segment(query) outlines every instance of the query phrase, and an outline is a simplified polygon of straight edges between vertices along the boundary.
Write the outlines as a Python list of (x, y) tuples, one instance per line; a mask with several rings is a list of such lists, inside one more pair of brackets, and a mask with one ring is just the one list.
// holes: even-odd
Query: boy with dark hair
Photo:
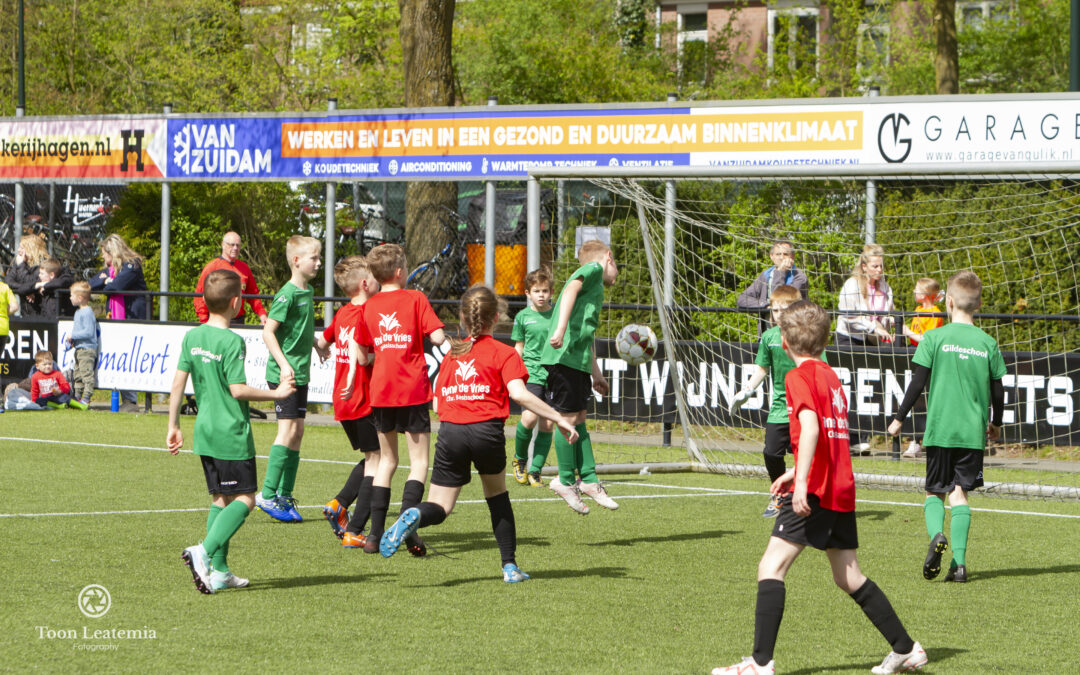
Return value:
[(618, 505), (607, 493), (597, 478), (591, 440), (586, 427), (587, 404), (592, 388), (604, 395), (608, 390), (608, 384), (595, 361), (594, 338), (604, 297), (604, 287), (613, 285), (619, 273), (611, 249), (599, 240), (591, 240), (583, 243), (578, 253), (580, 266), (566, 282), (555, 305), (548, 341), (544, 346), (540, 362), (547, 370), (546, 402), (562, 415), (563, 420), (574, 426), (580, 435), (573, 445), (561, 435), (554, 438), (559, 471), (559, 475), (549, 483), (550, 489), (563, 498), (571, 509), (583, 516), (590, 511), (581, 498), (582, 492), (607, 509), (617, 509)]
[[(398, 464), (398, 433), (405, 434), (410, 460), (408, 477), (402, 492), (401, 512), (421, 503), (428, 474), (430, 431), (429, 405), (433, 397), (423, 345), (425, 335), (436, 347), (445, 341), (443, 327), (423, 292), (404, 288), (408, 268), (404, 249), (398, 244), (383, 244), (369, 251), (367, 261), (372, 275), (382, 289), (365, 304), (358, 342), (375, 355), (371, 379), (371, 403), (375, 424), (380, 440), (379, 466), (373, 482), (369, 533), (363, 550), (368, 553), (378, 552), (390, 500), (390, 483)], [(407, 548), (413, 556), (426, 556), (426, 548), (420, 538), (413, 535), (406, 539)]]
[(182, 558), (191, 571), (196, 588), (203, 593), (209, 594), (221, 589), (246, 587), (249, 581), (231, 573), (227, 561), (230, 541), (254, 506), (254, 496), (258, 486), (254, 443), (249, 420), (248, 400), (282, 400), (295, 392), (291, 374), (273, 391), (255, 389), (245, 384), (245, 340), (228, 329), (230, 322), (241, 306), (241, 279), (234, 271), (216, 270), (208, 275), (204, 285), (204, 299), (210, 315), (207, 322), (189, 331), (183, 339), (169, 402), (169, 426), (165, 444), (172, 455), (180, 453), (184, 440), (179, 425), (179, 413), (189, 374), (200, 405), (194, 428), (193, 452), (200, 457), (212, 503), (207, 520), (206, 536), (202, 543), (184, 549)]
[[(765, 444), (763, 450), (765, 466), (769, 476), (770, 484), (786, 472), (785, 455), (792, 450), (784, 383), (786, 374), (796, 366), (783, 349), (780, 331), (779, 319), (785, 309), (800, 298), (799, 290), (793, 286), (781, 285), (773, 291), (770, 299), (771, 317), (774, 325), (762, 334), (755, 362), (755, 371), (751, 378), (733, 399), (730, 406), (731, 412), (745, 403), (770, 372), (772, 377), (772, 401), (765, 426)], [(782, 496), (774, 493), (762, 515), (767, 518), (778, 516)]]
[[(547, 371), (539, 362), (548, 337), (550, 320), (553, 314), (553, 309), (550, 303), (552, 292), (552, 276), (546, 268), (539, 268), (525, 275), (524, 285), (530, 305), (518, 312), (514, 319), (511, 338), (515, 343), (515, 349), (522, 358), (528, 371), (528, 380), (525, 386), (528, 391), (543, 400)], [(514, 476), (519, 484), (542, 487), (541, 473), (551, 446), (553, 426), (549, 420), (543, 419), (527, 409), (523, 409), (515, 434), (515, 453), (513, 461)], [(539, 429), (536, 434), (532, 463), (527, 466), (529, 446), (533, 438), (533, 431), (538, 425)]]
[[(973, 314), (981, 305), (982, 283), (974, 272), (962, 270), (949, 279), (945, 302), (950, 324), (924, 333), (913, 358), (915, 369), (903, 401), (887, 430), (892, 436), (898, 435), (904, 420), (929, 380), (925, 437), (926, 473), (924, 516), (930, 543), (923, 567), (923, 577), (930, 581), (939, 574), (942, 555), (952, 541), (953, 555), (946, 581), (967, 582), (966, 553), (971, 516), (967, 493), (983, 485), (983, 461), (986, 441), (999, 438), (1004, 412), (1004, 391), (1001, 380), (1007, 370), (996, 341), (973, 324)], [(943, 536), (946, 493), (951, 507), (950, 538)], [(991, 403), (994, 417), (988, 420)]]
[(835, 583), (858, 603), (868, 618), (889, 642), (893, 650), (872, 672), (879, 675), (917, 669), (928, 662), (922, 646), (910, 638), (884, 593), (860, 571), (856, 551), (858, 543), (855, 513), (855, 488), (848, 445), (847, 402), (842, 385), (830, 367), (818, 358), (828, 342), (830, 320), (825, 310), (810, 301), (800, 301), (790, 305), (779, 319), (784, 349), (797, 366), (784, 378), (796, 467), (787, 471), (772, 484), (772, 493), (793, 493), (783, 502), (767, 547), (759, 565), (753, 654), (734, 666), (713, 669), (713, 675), (751, 675), (774, 672), (773, 652), (785, 606), (785, 577), (793, 562), (807, 545), (827, 552)]
[(288, 397), (275, 403), (278, 429), (269, 455), (262, 492), (256, 496), (256, 505), (274, 519), (284, 522), (302, 522), (293, 492), (300, 459), (299, 452), (303, 436), (306, 413), (311, 356), (314, 340), (314, 310), (313, 291), (308, 284), (321, 266), (320, 241), (311, 237), (294, 235), (286, 243), (286, 255), (291, 271), (291, 278), (274, 296), (262, 334), (270, 356), (266, 370), (266, 380), (269, 387), (276, 388), (279, 383), (291, 378), (295, 380), (296, 388)]
[(70, 395), (70, 385), (62, 373), (56, 369), (52, 352), (42, 349), (35, 354), (35, 364), (36, 370), (31, 377), (31, 400), (36, 404), (44, 408), (59, 409), (68, 405), (72, 399)]
[[(365, 260), (360, 256), (346, 256), (334, 266), (334, 281), (351, 300), (337, 311), (331, 323), (317, 339), (317, 347), (321, 350), (335, 344), (335, 377), (333, 403), (335, 419), (341, 423), (352, 448), (363, 452), (363, 457), (353, 469), (337, 496), (323, 507), (324, 516), (344, 548), (362, 548), (366, 541), (362, 533), (370, 514), (373, 480), (378, 467), (380, 444), (372, 415), (369, 386), (371, 371), (366, 350), (359, 347), (356, 339), (360, 324), (363, 320), (363, 307), (370, 297), (379, 291), (379, 286), (372, 276)], [(354, 502), (357, 506), (350, 519), (348, 509)]]

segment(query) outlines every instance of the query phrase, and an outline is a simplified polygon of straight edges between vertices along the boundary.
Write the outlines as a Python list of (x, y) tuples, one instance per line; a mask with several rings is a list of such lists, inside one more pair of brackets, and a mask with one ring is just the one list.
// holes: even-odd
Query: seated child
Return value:
[(31, 376), (31, 398), (37, 405), (55, 409), (63, 408), (72, 400), (70, 394), (71, 387), (61, 372), (55, 369), (52, 352), (45, 350), (40, 350), (35, 356), (35, 364), (37, 371)]

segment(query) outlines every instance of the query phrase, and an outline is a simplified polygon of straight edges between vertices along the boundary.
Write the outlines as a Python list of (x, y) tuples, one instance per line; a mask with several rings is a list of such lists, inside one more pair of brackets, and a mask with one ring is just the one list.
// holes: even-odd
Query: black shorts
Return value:
[(552, 408), (561, 413), (577, 413), (586, 409), (592, 389), (591, 374), (559, 364), (543, 366), (548, 370), (547, 382), (545, 386), (545, 400)]
[[(296, 386), (296, 390), (284, 400), (275, 401), (275, 411), (277, 419), (306, 419), (308, 396), (308, 385)], [(280, 384), (276, 382), (268, 382), (267, 385), (271, 390), (276, 389)]]
[(504, 432), (504, 420), (496, 419), (468, 424), (440, 423), (432, 469), (431, 484), (447, 487), (458, 487), (468, 484), (471, 479), (471, 469), (474, 465), (480, 475), (504, 474), (507, 465), (506, 454), (506, 438)]
[(209, 494), (237, 495), (257, 492), (259, 488), (257, 477), (255, 457), (243, 460), (225, 460), (204, 455), (200, 456)]
[(423, 403), (410, 406), (396, 407), (372, 407), (372, 416), (376, 430), (381, 433), (430, 433), (431, 426), (428, 403)]
[(858, 549), (858, 539), (855, 512), (840, 512), (821, 507), (819, 498), (815, 495), (807, 495), (811, 511), (808, 517), (799, 516), (792, 509), (792, 494), (785, 495), (771, 535), (791, 542), (821, 550), (830, 549)]
[(983, 486), (983, 471), (984, 451), (961, 448), (945, 448), (934, 446), (924, 447), (926, 454), (926, 477), (925, 490), (930, 493), (941, 494), (950, 492), (958, 485), (967, 492)]
[(775, 457), (782, 458), (788, 453), (792, 453), (790, 434), (790, 427), (788, 423), (765, 423), (765, 437), (763, 454), (767, 457)]
[(345, 432), (353, 449), (365, 452), (378, 452), (380, 448), (378, 435), (375, 426), (373, 413), (359, 418), (348, 420), (340, 420), (341, 425)]
[(545, 394), (545, 385), (536, 384), (526, 382), (526, 389), (531, 393), (542, 400), (546, 401)]

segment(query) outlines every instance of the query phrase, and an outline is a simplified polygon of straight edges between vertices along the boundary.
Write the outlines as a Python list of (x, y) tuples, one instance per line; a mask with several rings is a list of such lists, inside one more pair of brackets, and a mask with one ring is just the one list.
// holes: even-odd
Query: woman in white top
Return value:
[(837, 345), (873, 345), (882, 342), (891, 342), (893, 338), (890, 329), (893, 324), (893, 317), (884, 315), (860, 314), (869, 311), (893, 311), (893, 292), (884, 278), (883, 247), (875, 244), (867, 244), (864, 248), (852, 272), (839, 293), (838, 308), (842, 313), (837, 320)]
[[(844, 346), (857, 345), (865, 346), (892, 342), (893, 338), (889, 330), (893, 324), (893, 317), (879, 314), (858, 314), (869, 311), (893, 311), (893, 292), (884, 278), (883, 248), (879, 245), (869, 244), (864, 247), (849, 279), (844, 283), (838, 298), (838, 309), (849, 314), (841, 314), (837, 319), (836, 345), (843, 350)], [(870, 445), (854, 423), (849, 430), (851, 455), (870, 455)]]

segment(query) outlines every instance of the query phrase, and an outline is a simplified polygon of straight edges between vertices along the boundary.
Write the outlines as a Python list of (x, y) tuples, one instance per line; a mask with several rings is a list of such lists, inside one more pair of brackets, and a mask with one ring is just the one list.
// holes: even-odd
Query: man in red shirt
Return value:
[(927, 663), (926, 651), (909, 636), (884, 593), (860, 571), (856, 553), (858, 542), (855, 514), (855, 489), (849, 449), (846, 396), (837, 375), (819, 358), (828, 341), (831, 320), (822, 308), (807, 300), (791, 304), (780, 318), (782, 346), (797, 366), (784, 377), (795, 466), (774, 481), (771, 488), (773, 494), (785, 495), (768, 546), (759, 564), (753, 655), (730, 667), (713, 669), (713, 675), (754, 675), (774, 673), (773, 653), (785, 605), (785, 577), (793, 562), (807, 545), (826, 551), (835, 583), (852, 597), (893, 648), (872, 674), (896, 673), (919, 668)]
[[(246, 295), (254, 295), (260, 293), (257, 284), (249, 266), (239, 259), (241, 247), (241, 239), (238, 233), (230, 231), (223, 236), (221, 256), (208, 263), (202, 271), (195, 290), (198, 295), (194, 299), (194, 306), (200, 323), (206, 323), (209, 318), (209, 312), (202, 297), (204, 284), (209, 273), (217, 269), (227, 269), (235, 272), (241, 277), (242, 285), (242, 293)], [(260, 324), (265, 324), (267, 319), (267, 312), (258, 298), (249, 298), (245, 301), (250, 305), (251, 309), (259, 318)], [(240, 313), (230, 322), (234, 324), (243, 324), (245, 317), (244, 307), (241, 305)]]

